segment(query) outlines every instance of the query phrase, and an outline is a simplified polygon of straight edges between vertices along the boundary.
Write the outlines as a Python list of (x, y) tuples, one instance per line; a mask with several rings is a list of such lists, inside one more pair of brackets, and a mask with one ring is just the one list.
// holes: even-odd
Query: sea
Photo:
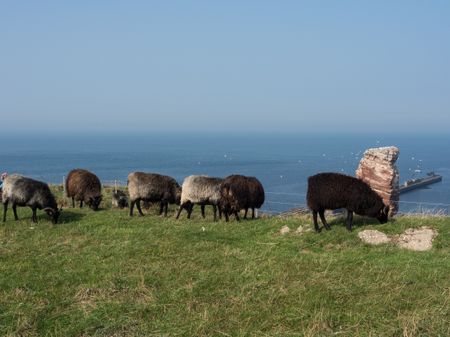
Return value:
[(253, 175), (263, 183), (266, 193), (266, 201), (262, 210), (269, 213), (277, 213), (305, 205), (305, 198), (308, 176), (321, 172), (339, 172), (353, 176), (366, 148), (395, 145), (401, 150), (397, 163), (400, 173), (400, 181), (425, 176), (427, 172), (432, 171), (443, 176), (442, 182), (400, 195), (400, 208), (401, 212), (435, 212), (448, 214), (450, 203), (450, 135), (440, 134), (400, 134), (288, 133), (166, 133), (160, 132), (136, 133), (106, 132), (98, 133), (23, 133), (4, 133), (0, 135), (0, 172), (17, 173), (53, 184), (62, 183), (64, 178), (71, 169), (84, 168), (96, 173), (104, 185), (126, 185), (127, 175), (134, 171), (153, 172), (172, 176), (181, 183), (186, 176), (196, 174), (223, 177), (233, 174)]

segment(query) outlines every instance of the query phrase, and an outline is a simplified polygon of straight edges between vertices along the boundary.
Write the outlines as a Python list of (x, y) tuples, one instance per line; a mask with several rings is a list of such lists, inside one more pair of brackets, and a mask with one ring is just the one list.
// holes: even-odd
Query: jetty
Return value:
[(422, 188), (428, 185), (436, 183), (442, 181), (442, 176), (434, 173), (435, 172), (429, 172), (426, 177), (420, 178), (410, 179), (401, 185), (400, 184), (399, 193), (401, 194), (420, 188)]

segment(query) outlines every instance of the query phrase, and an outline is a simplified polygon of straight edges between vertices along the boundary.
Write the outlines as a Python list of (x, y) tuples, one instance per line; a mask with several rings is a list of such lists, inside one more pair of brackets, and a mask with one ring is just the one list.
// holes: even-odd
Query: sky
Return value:
[(19, 1), (1, 0), (0, 5), (0, 114), (3, 132), (53, 131), (200, 132), (407, 132), (448, 132), (450, 121), (450, 2), (446, 0), (424, 1), (345, 1), (232, 1)]

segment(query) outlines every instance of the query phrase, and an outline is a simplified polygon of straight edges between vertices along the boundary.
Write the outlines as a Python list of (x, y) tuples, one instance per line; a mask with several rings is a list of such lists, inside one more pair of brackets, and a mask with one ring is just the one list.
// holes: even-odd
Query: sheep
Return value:
[(253, 219), (254, 217), (254, 208), (260, 208), (264, 202), (264, 190), (261, 183), (255, 177), (251, 177), (240, 175), (232, 175), (225, 178), (220, 187), (221, 197), (219, 204), (225, 216), (227, 222), (230, 214), (234, 214), (237, 221), (240, 221), (239, 214), (240, 210), (245, 210), (245, 219), (249, 208), (253, 209)]
[(262, 206), (265, 200), (265, 194), (264, 189), (261, 183), (257, 178), (253, 177), (246, 177), (248, 182), (249, 190), (249, 194), (250, 196), (248, 206), (245, 210), (244, 219), (248, 218), (247, 217), (247, 213), (250, 208), (252, 209), (252, 219), (256, 218), (255, 217), (255, 208), (258, 209)]
[(84, 201), (92, 210), (96, 211), (98, 210), (100, 203), (102, 199), (101, 190), (101, 185), (100, 181), (96, 175), (86, 170), (82, 169), (75, 169), (70, 171), (67, 177), (66, 182), (66, 196), (72, 199), (72, 207), (75, 207), (75, 200), (80, 202), (79, 207), (82, 209)]
[(352, 231), (353, 212), (359, 215), (367, 216), (377, 218), (380, 223), (386, 223), (388, 219), (389, 207), (384, 204), (381, 197), (374, 191), (370, 187), (368, 184), (361, 180), (353, 177), (337, 173), (320, 173), (308, 178), (307, 205), (313, 213), (314, 224), (316, 232), (320, 232), (317, 220), (317, 214), (319, 213), (322, 223), (327, 230), (331, 229), (325, 218), (324, 213), (327, 209), (333, 210), (341, 208), (347, 209), (347, 215), (346, 226), (349, 231)]
[[(220, 185), (224, 179), (220, 178), (217, 178), (200, 175), (193, 175), (186, 177), (182, 185), (182, 189), (180, 205), (176, 218), (178, 219), (183, 208), (186, 209), (188, 219), (190, 218), (194, 204), (201, 205), (201, 210), (203, 218), (205, 218), (205, 205), (212, 205), (214, 214), (214, 221), (216, 221), (217, 215), (217, 209), (219, 205), (220, 197)], [(219, 206), (219, 217), (221, 217), (221, 210)]]
[(181, 192), (181, 186), (171, 177), (153, 173), (133, 172), (129, 174), (127, 183), (130, 199), (130, 216), (133, 216), (133, 210), (135, 204), (141, 217), (143, 214), (140, 203), (141, 200), (149, 202), (160, 202), (160, 216), (164, 212), (165, 216), (167, 216), (168, 204), (180, 204)]
[(58, 209), (56, 201), (47, 184), (36, 180), (19, 175), (9, 175), (4, 181), (2, 195), (2, 200), (4, 208), (3, 217), (3, 222), (5, 222), (7, 213), (8, 203), (11, 202), (15, 220), (18, 220), (16, 206), (29, 206), (32, 210), (32, 220), (35, 224), (37, 221), (36, 209), (44, 210), (51, 218), (53, 223), (56, 224), (60, 214), (61, 209)]
[(122, 209), (126, 207), (128, 207), (128, 200), (127, 196), (124, 191), (118, 190), (116, 191), (114, 191), (112, 197), (112, 206), (115, 207)]

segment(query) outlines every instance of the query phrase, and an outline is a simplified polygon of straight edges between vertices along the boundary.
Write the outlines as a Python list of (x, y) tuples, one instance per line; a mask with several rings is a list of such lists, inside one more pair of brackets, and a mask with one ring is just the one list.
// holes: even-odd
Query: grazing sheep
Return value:
[(18, 206), (29, 206), (32, 210), (32, 220), (35, 224), (37, 222), (36, 209), (44, 210), (51, 218), (53, 223), (56, 224), (60, 215), (60, 211), (57, 207), (56, 201), (47, 184), (36, 180), (18, 175), (9, 175), (4, 181), (2, 195), (2, 200), (4, 208), (3, 218), (3, 222), (5, 222), (6, 218), (8, 203), (11, 202), (15, 220), (18, 220), (16, 208)]
[(66, 184), (66, 195), (68, 198), (72, 198), (72, 207), (75, 207), (75, 200), (80, 202), (79, 206), (82, 208), (84, 201), (92, 210), (97, 211), (99, 206), (102, 199), (101, 190), (101, 185), (100, 181), (96, 175), (86, 170), (82, 169), (75, 169), (70, 171), (67, 177)]
[(130, 197), (130, 216), (132, 216), (135, 203), (139, 213), (142, 217), (144, 215), (142, 211), (140, 202), (141, 200), (149, 202), (160, 202), (160, 215), (162, 214), (164, 209), (165, 216), (167, 216), (168, 204), (180, 204), (181, 192), (181, 186), (171, 177), (159, 174), (138, 172), (129, 173), (127, 185)]
[(251, 208), (253, 212), (253, 219), (255, 215), (255, 208), (260, 208), (264, 202), (264, 190), (259, 180), (254, 177), (249, 177), (241, 175), (232, 175), (225, 178), (221, 185), (221, 198), (219, 203), (225, 216), (227, 222), (230, 214), (234, 214), (237, 220), (239, 221), (239, 211), (245, 209), (245, 219), (249, 208)]
[(255, 217), (255, 209), (259, 209), (263, 204), (265, 200), (265, 194), (264, 189), (261, 183), (257, 178), (253, 177), (246, 177), (248, 182), (250, 196), (249, 199), (249, 203), (245, 209), (244, 220), (245, 218), (246, 220), (248, 211), (251, 207), (252, 211), (252, 219), (256, 218)]
[(352, 230), (353, 212), (359, 215), (367, 216), (377, 218), (382, 223), (386, 223), (388, 219), (389, 207), (384, 204), (380, 196), (370, 188), (368, 184), (359, 179), (341, 174), (337, 173), (321, 173), (308, 178), (307, 204), (313, 213), (314, 224), (316, 232), (320, 232), (317, 220), (317, 214), (319, 213), (322, 222), (327, 231), (331, 228), (325, 219), (324, 212), (328, 209), (333, 210), (341, 208), (347, 209), (347, 221), (346, 225), (348, 230)]
[[(182, 189), (180, 205), (176, 218), (178, 219), (183, 208), (186, 209), (188, 220), (190, 217), (195, 203), (201, 206), (202, 215), (205, 219), (205, 205), (212, 205), (214, 214), (214, 221), (216, 221), (217, 213), (217, 209), (219, 205), (220, 197), (220, 185), (224, 179), (198, 175), (192, 175), (187, 177), (186, 177), (182, 185)], [(221, 211), (219, 206), (219, 216), (221, 216)]]
[(118, 208), (122, 209), (128, 207), (128, 200), (127, 196), (124, 191), (118, 190), (116, 191), (114, 191), (112, 197), (112, 206)]

